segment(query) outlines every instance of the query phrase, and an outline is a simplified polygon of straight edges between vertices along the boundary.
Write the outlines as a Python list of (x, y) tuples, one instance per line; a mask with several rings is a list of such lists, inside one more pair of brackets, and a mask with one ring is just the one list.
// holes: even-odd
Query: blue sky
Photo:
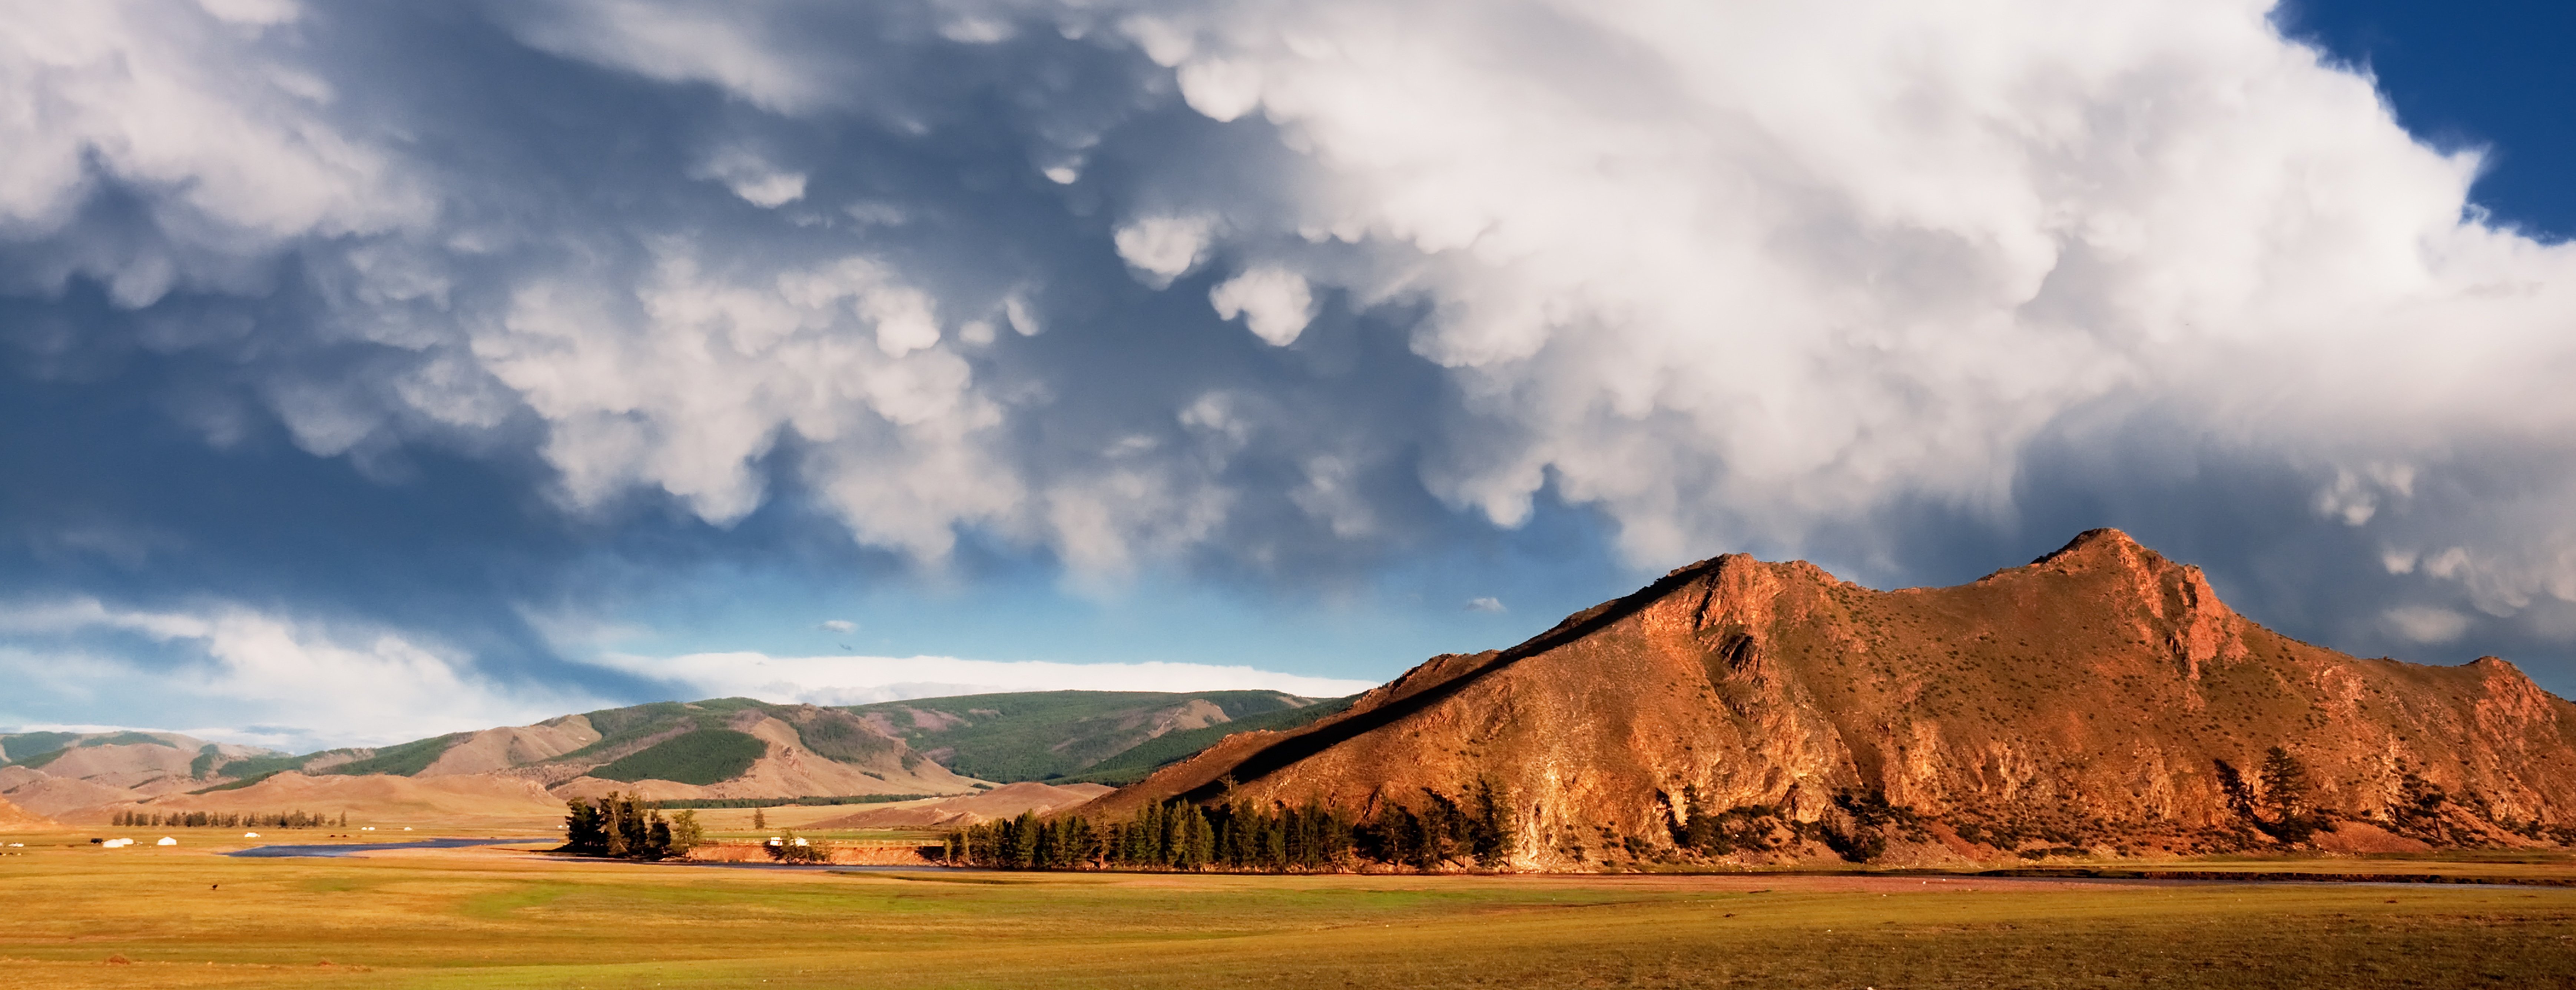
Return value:
[(2364, 67), (2375, 77), (2401, 123), (2424, 139), (2441, 144), (2487, 148), (2487, 164), (2472, 197), (2500, 219), (2554, 240), (2576, 234), (2576, 193), (2565, 178), (2576, 164), (2576, 129), (2566, 127), (2558, 110), (2576, 101), (2576, 72), (2565, 59), (2567, 39), (2576, 35), (2576, 8), (2543, 3), (2452, 4), (2350, 1), (2289, 3), (2279, 17), (2290, 34), (2314, 42), (2349, 64)]
[(2438, 663), (2503, 654), (2561, 693), (2576, 689), (2576, 407), (2559, 385), (2576, 353), (2576, 213), (2564, 10), (2410, 4), (2111, 3), (2081, 13), (1818, 4), (1793, 16), (1550, 3), (541, 2), (347, 6), (268, 0), (138, 0), (48, 9), (0, 32), (0, 250), (0, 679), (0, 725), (146, 725), (290, 747), (387, 740), (620, 703), (721, 693), (832, 701), (987, 687), (1273, 686), (1324, 693), (1384, 680), (1432, 653), (1502, 647), (1679, 564), (1729, 551), (1808, 559), (1875, 587), (1962, 582), (2108, 524), (2203, 567), (2239, 611), (2309, 641)]

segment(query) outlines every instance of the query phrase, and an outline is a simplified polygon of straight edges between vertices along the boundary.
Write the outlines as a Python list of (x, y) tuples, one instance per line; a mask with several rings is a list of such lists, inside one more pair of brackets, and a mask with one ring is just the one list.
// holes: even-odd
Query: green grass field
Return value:
[[(8, 923), (0, 928), (0, 985), (14, 987), (1084, 987), (1879, 987), (2355, 987), (2576, 985), (2576, 888), (2482, 885), (2097, 883), (1903, 875), (1505, 877), (1280, 877), (946, 872), (824, 873), (556, 861), (509, 849), (408, 851), (358, 859), (229, 859), (210, 853), (242, 844), (238, 833), (180, 834), (179, 849), (98, 850), (71, 833), (0, 836), (29, 846), (0, 851)], [(2571, 876), (2564, 864), (2499, 864), (2521, 879)], [(2369, 872), (2411, 872), (2425, 863), (2317, 864)]]

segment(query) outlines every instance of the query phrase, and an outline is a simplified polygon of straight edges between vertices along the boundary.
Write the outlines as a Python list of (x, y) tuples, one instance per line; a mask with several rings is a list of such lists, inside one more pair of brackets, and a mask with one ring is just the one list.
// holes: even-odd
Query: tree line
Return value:
[(201, 811), (160, 813), (135, 810), (115, 812), (111, 824), (123, 827), (195, 827), (296, 829), (301, 828), (344, 827), (348, 824), (345, 810), (335, 821), (329, 817), (298, 811), (283, 813), (214, 813)]
[(566, 843), (559, 851), (592, 856), (655, 860), (682, 855), (703, 841), (703, 832), (693, 810), (681, 810), (666, 819), (658, 805), (635, 796), (611, 792), (595, 801), (576, 797), (567, 801)]
[(947, 862), (1007, 869), (1121, 869), (1193, 871), (1316, 872), (1347, 870), (1372, 863), (1428, 870), (1450, 865), (1498, 866), (1506, 859), (1512, 829), (1507, 809), (1487, 783), (1481, 782), (1457, 800), (1427, 788), (1413, 805), (1389, 802), (1366, 821), (1311, 800), (1302, 806), (1231, 801), (1205, 807), (1178, 800), (1144, 806), (1128, 818), (1097, 821), (1082, 817), (1042, 819), (1032, 813), (961, 829), (946, 837)]

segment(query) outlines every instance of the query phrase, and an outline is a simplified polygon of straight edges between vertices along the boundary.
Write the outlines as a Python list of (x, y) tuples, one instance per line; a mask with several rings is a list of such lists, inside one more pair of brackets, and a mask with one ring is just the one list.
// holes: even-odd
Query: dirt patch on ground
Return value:
[[(823, 849), (829, 863), (837, 865), (887, 865), (932, 866), (938, 865), (928, 854), (936, 848), (910, 844), (856, 843), (822, 843), (819, 847)], [(700, 846), (691, 850), (686, 859), (696, 862), (765, 863), (778, 861), (763, 844), (739, 843), (719, 843)]]
[(1099, 784), (1052, 785), (1022, 781), (978, 794), (871, 809), (814, 823), (815, 829), (885, 829), (961, 827), (999, 819), (1013, 818), (1028, 812), (1046, 814), (1083, 804), (1115, 789)]
[(506, 826), (553, 828), (565, 814), (564, 805), (531, 781), (476, 775), (420, 779), (386, 775), (310, 776), (289, 771), (238, 789), (94, 809), (92, 815), (102, 820), (111, 811), (131, 809), (163, 813), (193, 811), (264, 814), (298, 811), (331, 816), (347, 813), (353, 824), (461, 827)]

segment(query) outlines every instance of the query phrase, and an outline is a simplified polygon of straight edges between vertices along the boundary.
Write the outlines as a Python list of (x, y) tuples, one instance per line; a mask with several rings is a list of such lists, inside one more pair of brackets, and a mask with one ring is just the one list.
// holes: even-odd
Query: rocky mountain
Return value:
[[(1163, 760), (1177, 759), (1222, 737), (1225, 727), (1268, 726), (1315, 709), (1319, 701), (1272, 691), (1146, 692), (1047, 691), (972, 695), (862, 705), (845, 708), (885, 734), (900, 738), (957, 773), (995, 781), (1036, 781), (1082, 776), (1101, 768), (1133, 762), (1119, 759), (1149, 742), (1180, 733), (1202, 740), (1188, 750), (1166, 754)], [(1131, 780), (1153, 766), (1136, 767)]]
[(1323, 802), (1372, 819), (1402, 808), (1427, 820), (1474, 818), (1488, 800), (1509, 831), (1510, 862), (1522, 868), (1563, 869), (1634, 860), (1790, 861), (1827, 857), (1896, 863), (2043, 857), (2057, 851), (2199, 853), (2296, 845), (2397, 850), (2440, 846), (2565, 844), (2576, 839), (2576, 708), (2495, 657), (2453, 667), (2357, 658), (2272, 632), (2228, 609), (2197, 568), (2174, 563), (2113, 530), (2093, 530), (2041, 560), (1956, 587), (1877, 591), (1839, 580), (1807, 562), (1767, 563), (1732, 554), (1679, 569), (1635, 594), (1592, 608), (1512, 650), (1436, 657), (1335, 714), (1296, 731), (1240, 734), (1087, 807), (1084, 814), (1120, 815), (1157, 800)]

